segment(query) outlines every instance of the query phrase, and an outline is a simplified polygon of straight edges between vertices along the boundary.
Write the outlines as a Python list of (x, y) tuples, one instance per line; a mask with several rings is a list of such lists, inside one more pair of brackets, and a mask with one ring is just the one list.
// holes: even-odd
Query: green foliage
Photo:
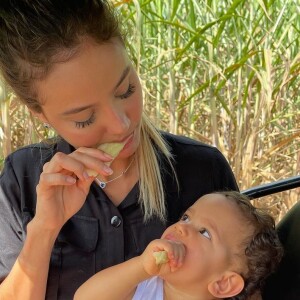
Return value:
[[(298, 91), (299, 87), (300, 57), (299, 48), (300, 34), (299, 1), (253, 1), (239, 0), (225, 1), (213, 0), (151, 1), (119, 1), (120, 12), (125, 19), (129, 49), (133, 60), (137, 65), (144, 87), (146, 107), (152, 117), (161, 128), (175, 133), (187, 135), (218, 147), (228, 159), (242, 189), (283, 178), (297, 174), (299, 167), (299, 111), (300, 97)], [(293, 191), (286, 197), (273, 199), (270, 203), (276, 214), (289, 208), (297, 198), (297, 191)]]
[[(300, 97), (298, 92), (299, 88), (300, 56), (299, 50), (300, 32), (300, 8), (297, 0), (259, 0), (255, 1), (237, 0), (133, 0), (114, 1), (122, 17), (129, 53), (138, 70), (144, 89), (145, 107), (155, 122), (163, 129), (174, 133), (186, 135), (216, 146), (221, 150), (228, 159), (233, 169), (241, 189), (287, 177), (297, 174), (299, 167), (299, 113)], [(1, 160), (12, 151), (26, 144), (37, 141), (48, 134), (40, 124), (32, 125), (28, 111), (17, 102), (2, 84), (0, 134)], [(292, 191), (280, 198), (274, 196), (268, 204), (279, 219), (298, 197), (298, 191)]]

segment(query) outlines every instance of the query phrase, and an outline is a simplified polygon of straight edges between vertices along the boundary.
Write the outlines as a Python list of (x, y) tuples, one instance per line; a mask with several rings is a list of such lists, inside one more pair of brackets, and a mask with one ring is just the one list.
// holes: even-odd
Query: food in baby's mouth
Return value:
[[(124, 143), (104, 143), (99, 146), (98, 149), (101, 150), (106, 153), (113, 157), (113, 159), (117, 157), (120, 152), (123, 148), (124, 147)], [(99, 174), (95, 171), (90, 169), (87, 169), (86, 171), (89, 176), (91, 176), (95, 177)], [(113, 160), (109, 162), (106, 162), (106, 163), (109, 167)]]
[(158, 252), (154, 252), (153, 255), (156, 261), (156, 264), (159, 265), (166, 263), (169, 261), (168, 256), (168, 255), (167, 251), (156, 251)]

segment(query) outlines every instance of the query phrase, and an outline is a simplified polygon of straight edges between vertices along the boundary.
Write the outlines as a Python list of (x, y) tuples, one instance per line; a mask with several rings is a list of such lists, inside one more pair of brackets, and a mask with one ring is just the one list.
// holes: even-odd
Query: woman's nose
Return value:
[(129, 129), (130, 125), (130, 120), (128, 116), (126, 115), (125, 111), (117, 107), (109, 107), (105, 112), (105, 119), (107, 131), (111, 134), (117, 135), (121, 135)]

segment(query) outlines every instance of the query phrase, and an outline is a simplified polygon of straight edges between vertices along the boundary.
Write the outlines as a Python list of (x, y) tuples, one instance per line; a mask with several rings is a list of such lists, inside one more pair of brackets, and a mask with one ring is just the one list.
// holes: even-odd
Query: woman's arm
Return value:
[(57, 233), (45, 230), (33, 219), (27, 226), (27, 237), (23, 248), (10, 273), (2, 283), (0, 286), (0, 299), (3, 300), (20, 299), (25, 300), (29, 299), (34, 300), (40, 300), (45, 299), (46, 285), (48, 275), (49, 263), (51, 252)]
[[(0, 300), (13, 300), (41, 300), (45, 299), (47, 281), (51, 252), (56, 238), (63, 225), (81, 208), (84, 203), (94, 178), (87, 175), (85, 170), (96, 165), (99, 173), (104, 172), (101, 168), (101, 161), (103, 167), (105, 159), (100, 151), (96, 149), (85, 149), (81, 148), (69, 155), (58, 153), (48, 162), (44, 165), (39, 182), (36, 188), (37, 194), (37, 200), (34, 219), (27, 225), (27, 235), (23, 247), (10, 272), (0, 286)], [(7, 230), (3, 235), (7, 234), (7, 240), (13, 231), (8, 232), (10, 227), (8, 223)]]

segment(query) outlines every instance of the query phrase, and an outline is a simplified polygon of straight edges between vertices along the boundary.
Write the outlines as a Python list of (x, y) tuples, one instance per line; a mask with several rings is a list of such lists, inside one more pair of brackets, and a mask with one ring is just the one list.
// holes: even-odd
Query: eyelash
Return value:
[(91, 116), (88, 120), (81, 122), (76, 121), (75, 124), (76, 127), (81, 129), (86, 127), (87, 126), (91, 125), (94, 122), (95, 118), (95, 113), (93, 112)]
[[(87, 126), (91, 125), (94, 121), (95, 120), (95, 116), (93, 112), (91, 116), (88, 120), (81, 122), (75, 122), (75, 125), (76, 127), (81, 129), (86, 127)], [(135, 86), (133, 84), (129, 84), (128, 90), (123, 94), (118, 97), (121, 99), (125, 99), (131, 96), (135, 91)]]
[[(199, 231), (201, 235), (202, 235), (206, 238), (211, 240), (211, 236), (209, 231), (205, 228), (201, 228)], [(208, 235), (209, 236), (207, 236), (202, 233), (206, 232)]]
[(125, 99), (131, 96), (135, 91), (135, 86), (133, 84), (129, 84), (128, 90), (123, 94), (118, 97), (121, 99)]
[[(201, 228), (199, 231), (199, 233), (205, 237), (206, 238), (210, 240), (211, 240), (211, 235), (209, 231), (205, 228)], [(180, 219), (180, 221), (185, 222), (186, 222), (187, 218), (188, 220), (189, 218), (188, 214), (184, 213)], [(207, 232), (208, 236), (207, 236), (202, 233)]]
[(185, 222), (188, 217), (189, 219), (189, 216), (185, 213), (181, 216), (180, 221), (181, 221)]

